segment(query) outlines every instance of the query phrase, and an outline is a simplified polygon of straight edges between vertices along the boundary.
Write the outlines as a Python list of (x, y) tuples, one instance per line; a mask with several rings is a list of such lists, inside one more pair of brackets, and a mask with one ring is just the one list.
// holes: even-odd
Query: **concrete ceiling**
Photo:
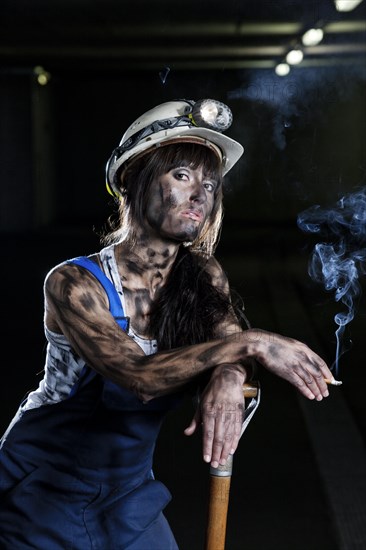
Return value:
[[(7, 71), (41, 64), (53, 70), (59, 69), (105, 71), (118, 69), (131, 70), (146, 70), (164, 67), (193, 70), (214, 69), (271, 68), (284, 59), (290, 49), (301, 45), (304, 53), (303, 66), (320, 66), (350, 64), (358, 65), (366, 63), (366, 0), (351, 12), (341, 13), (336, 10), (333, 0), (320, 0), (305, 2), (301, 0), (187, 0), (185, 2), (170, 0), (7, 0), (2, 0), (0, 26), (0, 70)], [(300, 40), (303, 32), (313, 26), (321, 27), (325, 32), (324, 40), (317, 46), (303, 47)]]

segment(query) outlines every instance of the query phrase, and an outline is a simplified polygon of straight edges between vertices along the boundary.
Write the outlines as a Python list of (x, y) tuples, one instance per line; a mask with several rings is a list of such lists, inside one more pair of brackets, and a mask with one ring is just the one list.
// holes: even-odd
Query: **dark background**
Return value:
[[(51, 0), (3, 0), (0, 9), (0, 198), (2, 345), (0, 420), (4, 430), (25, 393), (39, 383), (44, 357), (42, 285), (48, 269), (65, 258), (94, 252), (115, 205), (105, 190), (104, 165), (128, 125), (146, 110), (169, 99), (211, 97), (228, 103), (235, 119), (227, 134), (244, 144), (245, 154), (226, 181), (224, 229), (217, 253), (235, 289), (243, 297), (251, 324), (304, 340), (332, 364), (335, 358), (335, 314), (344, 308), (324, 286), (313, 281), (307, 271), (311, 250), (321, 236), (301, 232), (297, 225), (297, 215), (313, 205), (335, 212), (340, 198), (366, 189), (366, 2), (348, 13), (337, 12), (332, 0), (235, 1)], [(365, 300), (362, 294), (355, 301), (355, 319), (346, 327), (338, 375), (343, 381), (342, 388), (331, 388), (330, 398), (323, 403), (307, 403), (286, 383), (262, 371), (262, 403), (235, 456), (228, 525), (227, 550), (349, 550), (366, 548), (365, 359)], [(199, 435), (187, 440), (181, 433), (193, 414), (190, 402), (167, 419), (157, 449), (155, 474), (167, 484), (174, 497), (166, 511), (182, 550), (203, 549), (209, 471), (202, 461)], [(326, 33), (320, 45), (304, 49), (304, 60), (284, 77), (278, 77), (273, 70), (291, 48), (301, 45), (302, 32), (313, 26), (321, 26)], [(38, 85), (39, 66), (51, 76), (47, 86)], [(365, 285), (362, 262), (359, 266), (361, 288)], [(365, 239), (355, 244), (365, 253)]]

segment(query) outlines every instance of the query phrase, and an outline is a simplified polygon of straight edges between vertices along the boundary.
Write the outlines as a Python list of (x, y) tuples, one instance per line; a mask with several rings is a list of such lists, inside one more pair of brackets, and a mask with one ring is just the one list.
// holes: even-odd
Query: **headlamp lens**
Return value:
[(223, 103), (215, 100), (206, 99), (204, 100), (200, 100), (195, 103), (192, 112), (192, 117), (194, 122), (197, 126), (209, 128), (217, 131), (222, 132), (228, 129), (232, 123), (233, 118), (232, 113), (229, 107)]

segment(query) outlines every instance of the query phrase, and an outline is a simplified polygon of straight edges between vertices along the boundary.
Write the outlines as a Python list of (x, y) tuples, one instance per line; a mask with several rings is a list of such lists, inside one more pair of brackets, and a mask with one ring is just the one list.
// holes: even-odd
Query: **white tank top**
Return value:
[[(38, 388), (30, 393), (22, 404), (18, 413), (30, 409), (45, 405), (49, 405), (63, 400), (68, 397), (73, 386), (77, 382), (82, 370), (86, 363), (73, 350), (65, 336), (51, 331), (45, 326), (44, 328), (47, 341), (47, 347), (44, 374), (43, 378), (39, 384)], [(129, 316), (126, 310), (123, 289), (117, 266), (114, 251), (114, 244), (101, 250), (100, 255), (101, 263), (105, 274), (110, 280), (115, 287), (119, 295), (125, 316)], [(128, 334), (140, 347), (147, 356), (157, 352), (157, 344), (156, 340), (145, 339), (135, 333), (130, 327)]]

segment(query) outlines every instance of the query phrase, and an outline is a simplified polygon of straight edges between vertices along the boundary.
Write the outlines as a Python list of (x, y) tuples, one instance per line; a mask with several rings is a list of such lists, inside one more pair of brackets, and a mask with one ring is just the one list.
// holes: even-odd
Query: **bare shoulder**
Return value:
[(100, 284), (94, 276), (86, 269), (66, 261), (57, 265), (50, 270), (45, 277), (44, 286), (45, 296), (49, 298), (70, 302), (74, 300), (81, 301), (88, 295), (92, 294), (106, 302), (106, 295)]
[(210, 276), (212, 281), (213, 286), (220, 289), (225, 292), (229, 292), (229, 284), (227, 276), (223, 268), (217, 259), (213, 256), (208, 256), (210, 257), (202, 258), (198, 261), (202, 262), (202, 266), (205, 270)]
[(235, 333), (243, 331), (232, 306), (230, 283), (229, 283), (228, 278), (221, 264), (213, 255), (202, 260), (202, 266), (211, 277), (212, 285), (222, 293), (231, 305), (230, 306), (226, 316), (218, 325), (215, 331), (216, 337), (223, 338)]

